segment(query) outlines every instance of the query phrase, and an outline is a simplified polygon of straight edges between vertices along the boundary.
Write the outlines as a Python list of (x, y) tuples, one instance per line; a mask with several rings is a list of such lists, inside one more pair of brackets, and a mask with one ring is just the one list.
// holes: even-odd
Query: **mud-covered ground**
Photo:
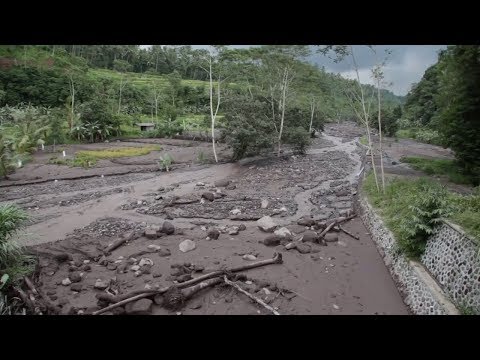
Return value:
[[(320, 243), (312, 242), (330, 219), (351, 214), (361, 163), (362, 154), (355, 141), (363, 132), (352, 124), (331, 124), (305, 156), (294, 156), (285, 152), (285, 156), (246, 160), (238, 163), (200, 164), (195, 161), (199, 151), (209, 154), (210, 144), (181, 140), (159, 140), (174, 157), (185, 161), (168, 173), (143, 165), (123, 175), (125, 165), (103, 165), (89, 171), (95, 176), (83, 178), (85, 171), (54, 165), (50, 173), (38, 175), (33, 167), (28, 173), (18, 172), (10, 182), (0, 182), (0, 199), (16, 202), (31, 214), (31, 222), (19, 240), (40, 255), (37, 284), (65, 314), (88, 314), (106, 305), (96, 297), (100, 294), (121, 295), (137, 290), (168, 286), (219, 269), (225, 269), (271, 258), (277, 253), (282, 253), (283, 262), (245, 271), (246, 278), (237, 281), (238, 285), (267, 302), (281, 314), (405, 314), (407, 310), (366, 229), (358, 218), (345, 222), (342, 227), (360, 238), (356, 240), (343, 232), (331, 231), (327, 237), (329, 241)], [(268, 314), (265, 309), (231, 287), (218, 285), (201, 291), (177, 311), (170, 311), (161, 306), (162, 299), (140, 301), (108, 313), (195, 314)], [(259, 229), (257, 219), (269, 215), (277, 229), (284, 227), (291, 233), (284, 239)], [(110, 253), (103, 252), (106, 246), (122, 238), (130, 240)], [(131, 146), (135, 143), (114, 143), (100, 146)], [(132, 163), (146, 162), (145, 157), (128, 159)], [(297, 246), (289, 249), (285, 245), (300, 239)], [(174, 233), (168, 235), (168, 226), (165, 221), (173, 225)], [(223, 148), (221, 158), (228, 159), (228, 149)], [(116, 168), (111, 176), (106, 176), (106, 168)], [(193, 244), (195, 248), (186, 252), (184, 246)], [(70, 259), (62, 259), (61, 254), (69, 254)], [(66, 176), (65, 171), (79, 171)], [(24, 184), (37, 180), (43, 181), (35, 184)], [(35, 180), (32, 175), (43, 177)]]

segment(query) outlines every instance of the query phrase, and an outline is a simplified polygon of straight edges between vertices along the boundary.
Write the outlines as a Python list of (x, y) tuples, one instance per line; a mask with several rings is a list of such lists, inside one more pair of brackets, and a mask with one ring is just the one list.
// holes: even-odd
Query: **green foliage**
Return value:
[(113, 61), (113, 68), (115, 71), (122, 72), (127, 72), (131, 71), (133, 67), (131, 64), (124, 60), (117, 59)]
[(179, 123), (175, 122), (165, 122), (156, 124), (156, 129), (152, 130), (142, 133), (143, 137), (152, 138), (168, 138), (173, 136), (177, 134), (183, 134), (183, 127)]
[(414, 139), (420, 142), (427, 143), (435, 145), (443, 145), (443, 139), (438, 131), (426, 128), (410, 128), (406, 129), (401, 129), (396, 132), (396, 136), (399, 138), (407, 138)]
[(451, 194), (449, 199), (453, 206), (454, 210), (451, 216), (451, 220), (459, 225), (469, 234), (480, 243), (480, 188), (477, 187), (473, 194), (467, 195)]
[(14, 234), (18, 231), (28, 218), (27, 214), (22, 210), (13, 204), (0, 205), (0, 275), (2, 279), (2, 288), (4, 288), (7, 284), (15, 282), (24, 275), (32, 271), (32, 259), (24, 254), (24, 248), (13, 239)]
[(364, 145), (367, 146), (368, 146), (368, 139), (366, 135), (364, 135), (360, 138), (359, 142)]
[(166, 153), (164, 154), (163, 154), (157, 162), (160, 168), (160, 170), (164, 170), (168, 172), (171, 166), (171, 165), (174, 161), (170, 154)]
[(454, 151), (457, 159), (465, 170), (476, 177), (480, 177), (480, 55), (480, 45), (460, 45), (458, 46), (451, 46), (444, 52), (440, 66), (442, 74), (440, 81), (441, 92), (438, 98), (440, 106), (438, 117), (439, 129), (444, 136), (446, 145)]
[(455, 183), (462, 184), (475, 184), (478, 180), (464, 170), (457, 161), (445, 159), (431, 159), (416, 157), (403, 157), (400, 161), (410, 164), (412, 168), (423, 171), (429, 175), (444, 175), (448, 176), (449, 180)]
[(221, 140), (226, 142), (233, 150), (233, 159), (237, 160), (247, 156), (257, 155), (264, 150), (271, 149), (276, 142), (277, 136), (274, 125), (268, 117), (269, 113), (269, 108), (268, 104), (257, 99), (253, 100), (246, 96), (240, 96), (225, 104), (226, 109), (225, 118), (226, 127), (222, 133)]
[(375, 207), (380, 208), (381, 213), (385, 219), (387, 225), (396, 237), (400, 250), (410, 257), (418, 257), (423, 253), (427, 238), (441, 219), (452, 214), (453, 208), (450, 202), (447, 190), (437, 183), (428, 179), (408, 180), (393, 179), (387, 185), (384, 194), (377, 192), (373, 176), (371, 173), (365, 180), (363, 187), (369, 199)]
[(311, 137), (309, 133), (305, 128), (300, 126), (293, 128), (287, 128), (285, 132), (285, 143), (290, 144), (292, 147), (295, 153), (301, 154), (305, 154), (307, 149), (311, 142)]
[(3, 130), (4, 129), (0, 128), (0, 176), (4, 177), (6, 178), (10, 172), (14, 169), (14, 152), (12, 148), (12, 142), (3, 134)]

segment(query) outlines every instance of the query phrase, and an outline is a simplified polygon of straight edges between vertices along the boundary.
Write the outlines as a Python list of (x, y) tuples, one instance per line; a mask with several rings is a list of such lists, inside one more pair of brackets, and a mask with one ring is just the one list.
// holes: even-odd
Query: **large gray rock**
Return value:
[(273, 234), (268, 236), (261, 242), (266, 246), (275, 246), (279, 245), (281, 241), (285, 239), (286, 238)]
[(313, 218), (307, 217), (301, 217), (297, 222), (298, 225), (307, 226), (309, 227), (315, 225), (315, 220)]
[(318, 235), (316, 232), (309, 230), (308, 230), (304, 232), (303, 235), (302, 241), (305, 242), (309, 242), (313, 243), (317, 241), (318, 237)]
[(194, 250), (196, 247), (196, 245), (194, 241), (188, 239), (183, 241), (179, 244), (179, 250), (183, 252), (188, 252)]
[(297, 251), (303, 254), (310, 253), (311, 251), (311, 247), (308, 245), (304, 243), (298, 243), (296, 247)]
[(219, 230), (213, 228), (208, 230), (207, 236), (211, 239), (217, 240), (219, 238), (220, 234)]
[(97, 279), (94, 285), (94, 288), (97, 289), (104, 290), (108, 287), (109, 283), (106, 281), (102, 281), (101, 279)]
[(157, 237), (157, 232), (156, 230), (151, 228), (147, 228), (145, 231), (144, 235), (149, 239), (156, 239)]
[(231, 182), (231, 181), (226, 179), (222, 179), (222, 180), (215, 181), (214, 184), (215, 187), (227, 187)]
[(213, 200), (214, 202), (215, 196), (212, 192), (205, 192), (202, 194), (202, 198), (206, 199), (207, 200), (212, 202)]
[(326, 235), (325, 233), (324, 240), (327, 242), (334, 242), (338, 241), (338, 234), (336, 233), (327, 233)]
[(265, 216), (257, 220), (257, 226), (262, 230), (266, 232), (273, 232), (278, 225), (276, 224), (270, 216)]
[(175, 228), (174, 225), (167, 221), (165, 221), (162, 226), (162, 232), (168, 235), (173, 234), (175, 232)]
[(290, 230), (285, 227), (283, 227), (274, 231), (274, 234), (280, 237), (287, 238), (285, 237), (290, 237), (292, 235), (290, 231)]
[(128, 303), (125, 307), (125, 311), (127, 315), (149, 315), (151, 312), (152, 304), (152, 300), (148, 299), (141, 299), (134, 302)]
[(268, 208), (269, 202), (267, 199), (263, 199), (261, 202), (261, 208), (264, 209)]

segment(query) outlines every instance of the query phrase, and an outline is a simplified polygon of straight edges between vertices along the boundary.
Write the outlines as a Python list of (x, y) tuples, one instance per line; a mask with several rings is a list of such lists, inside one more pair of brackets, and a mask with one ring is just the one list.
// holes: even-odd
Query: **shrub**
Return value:
[(164, 170), (164, 169), (168, 172), (171, 165), (174, 161), (172, 157), (167, 153), (161, 156), (160, 155), (160, 159), (157, 163), (159, 164), (160, 170)]
[(304, 128), (300, 126), (298, 127), (286, 129), (285, 138), (285, 143), (290, 144), (293, 148), (295, 153), (301, 154), (305, 154), (307, 149), (311, 142), (311, 138), (308, 130), (304, 129)]

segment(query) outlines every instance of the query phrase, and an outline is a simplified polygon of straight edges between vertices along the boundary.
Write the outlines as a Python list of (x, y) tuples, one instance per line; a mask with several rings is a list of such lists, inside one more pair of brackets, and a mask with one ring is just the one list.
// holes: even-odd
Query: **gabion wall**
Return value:
[(480, 314), (480, 247), (472, 240), (458, 227), (445, 221), (442, 225), (438, 226), (428, 240), (425, 252), (421, 259), (422, 263), (435, 278), (442, 288), (449, 296), (455, 304), (473, 310), (476, 314)]

